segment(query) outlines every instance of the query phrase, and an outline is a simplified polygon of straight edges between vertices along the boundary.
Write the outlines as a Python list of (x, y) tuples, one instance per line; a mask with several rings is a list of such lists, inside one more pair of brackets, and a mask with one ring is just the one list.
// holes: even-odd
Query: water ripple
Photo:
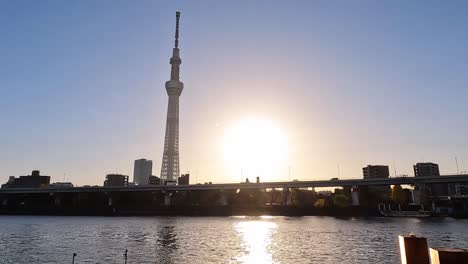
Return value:
[(27, 263), (70, 263), (74, 252), (78, 254), (76, 263), (123, 263), (123, 254), (128, 248), (128, 263), (298, 263), (399, 263), (397, 239), (398, 234), (413, 232), (427, 237), (430, 246), (468, 248), (468, 220), (426, 219), (353, 218), (347, 219), (328, 217), (182, 217), (46, 217), (21, 216), (0, 216), (0, 264)]

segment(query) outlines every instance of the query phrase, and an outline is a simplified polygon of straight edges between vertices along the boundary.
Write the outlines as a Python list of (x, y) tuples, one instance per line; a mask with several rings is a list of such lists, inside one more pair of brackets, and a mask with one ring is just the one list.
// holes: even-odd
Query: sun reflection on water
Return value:
[(242, 244), (244, 248), (244, 254), (238, 257), (234, 263), (274, 263), (272, 258), (271, 249), (271, 238), (277, 227), (277, 224), (273, 222), (263, 221), (246, 221), (236, 223), (234, 227), (240, 236), (242, 240)]

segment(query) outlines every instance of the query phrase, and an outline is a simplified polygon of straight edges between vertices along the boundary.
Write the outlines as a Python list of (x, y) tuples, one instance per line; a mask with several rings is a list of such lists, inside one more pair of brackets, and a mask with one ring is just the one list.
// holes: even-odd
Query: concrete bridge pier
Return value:
[(285, 206), (289, 206), (292, 205), (292, 196), (290, 191), (289, 188), (283, 188), (283, 204), (281, 205)]
[(61, 199), (59, 194), (55, 193), (51, 193), (53, 192), (49, 193), (49, 196), (52, 197), (54, 206), (59, 207), (61, 206)]
[(351, 197), (352, 205), (354, 206), (358, 206), (360, 205), (359, 196), (359, 190), (358, 186), (353, 186), (351, 189)]
[(61, 207), (61, 198), (59, 196), (55, 196), (54, 199), (54, 205), (59, 207), (60, 205)]
[(107, 197), (108, 197), (107, 201), (107, 205), (112, 209), (112, 214), (114, 215), (116, 214), (116, 210), (113, 197), (112, 196), (110, 193), (106, 193)]
[(171, 204), (171, 193), (166, 193), (168, 192), (164, 193), (164, 206), (170, 206)]
[(222, 190), (221, 190), (219, 199), (218, 200), (219, 205), (223, 206), (227, 206), (228, 204), (227, 196), (226, 193)]

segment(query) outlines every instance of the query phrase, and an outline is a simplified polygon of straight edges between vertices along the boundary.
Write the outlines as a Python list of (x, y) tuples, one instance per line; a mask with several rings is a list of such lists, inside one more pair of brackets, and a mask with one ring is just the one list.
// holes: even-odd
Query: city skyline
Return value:
[[(169, 75), (167, 61), (173, 39), (173, 14), (179, 9), (184, 15), (182, 48), (185, 66), (181, 74), (188, 88), (181, 100), (181, 173), (188, 171), (200, 182), (238, 182), (241, 176), (273, 181), (292, 179), (308, 180), (329, 179), (338, 175), (342, 178), (361, 178), (361, 168), (369, 164), (389, 165), (392, 176), (395, 163), (397, 174), (412, 174), (413, 164), (425, 161), (439, 163), (442, 174), (453, 174), (457, 171), (454, 158), (458, 158), (459, 170), (466, 170), (468, 155), (468, 121), (463, 108), (464, 100), (468, 95), (466, 70), (468, 55), (464, 48), (468, 42), (468, 33), (464, 30), (463, 3), (423, 5), (407, 3), (403, 11), (389, 3), (348, 4), (346, 12), (332, 4), (303, 2), (294, 6), (279, 2), (203, 5), (180, 1), (174, 5), (146, 2), (136, 5), (105, 2), (70, 5), (48, 2), (32, 4), (2, 3), (0, 28), (7, 33), (0, 47), (0, 55), (5, 58), (0, 70), (0, 87), (4, 89), (0, 107), (0, 115), (5, 124), (0, 142), (0, 178), (3, 183), (12, 175), (24, 175), (32, 169), (39, 169), (59, 182), (65, 174), (74, 184), (99, 184), (107, 173), (132, 174), (134, 160), (142, 157), (158, 162), (162, 159), (165, 113), (167, 104), (163, 85)], [(274, 131), (258, 148), (267, 148), (270, 142), (281, 142), (280, 147), (269, 151), (281, 150), (286, 156), (268, 156), (261, 165), (276, 165), (275, 170), (262, 175), (262, 170), (245, 168), (238, 162), (232, 166), (226, 165), (225, 141), (236, 142), (236, 136), (252, 129)], [(263, 133), (256, 133), (256, 138), (261, 140)], [(231, 131), (238, 131), (234, 137), (229, 137)]]

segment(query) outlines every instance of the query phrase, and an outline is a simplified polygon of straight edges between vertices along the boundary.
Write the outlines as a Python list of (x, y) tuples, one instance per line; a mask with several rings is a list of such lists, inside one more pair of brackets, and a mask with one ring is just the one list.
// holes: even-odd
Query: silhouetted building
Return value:
[(70, 182), (57, 182), (50, 184), (49, 187), (52, 188), (70, 188), (74, 187), (72, 183)]
[(189, 185), (189, 182), (190, 174), (186, 173), (188, 174), (182, 174), (181, 177), (178, 178), (178, 185)]
[(363, 168), (363, 175), (364, 179), (372, 179), (385, 178), (389, 178), (389, 168), (388, 166), (380, 165), (367, 165), (369, 166)]
[(134, 161), (134, 167), (133, 182), (139, 185), (147, 185), (152, 174), (152, 162), (151, 160), (143, 159), (139, 159)]
[(150, 177), (148, 183), (152, 185), (160, 185), (161, 183), (161, 179), (158, 177), (153, 175), (151, 176)]
[[(443, 196), (447, 196), (449, 187), (448, 184), (435, 184), (427, 185), (424, 184), (420, 185), (415, 185), (415, 192), (417, 200), (422, 203), (428, 203), (428, 198), (430, 197)], [(413, 165), (415, 177), (435, 177), (440, 176), (439, 165), (431, 162), (423, 162)]]
[(120, 187), (124, 187), (128, 186), (128, 180), (129, 176), (125, 175), (117, 174), (108, 174), (107, 176), (106, 174), (106, 179), (104, 182), (104, 187), (115, 187), (119, 186)]
[(40, 171), (38, 170), (33, 170), (31, 175), (25, 176), (21, 176), (17, 178), (13, 177), (15, 176), (10, 176), (8, 182), (2, 185), (1, 188), (46, 188), (49, 186), (50, 180), (50, 176), (44, 176), (40, 175)]
[(415, 177), (423, 177), (440, 176), (439, 168), (438, 164), (437, 164), (430, 162), (426, 162), (424, 163), (417, 163), (417, 164), (413, 166), (414, 170), (414, 173)]
[[(370, 186), (361, 188), (362, 194), (361, 202), (369, 204), (374, 205), (380, 202), (384, 202), (389, 200), (391, 195), (391, 190), (390, 186)], [(363, 168), (363, 179), (382, 179), (389, 178), (389, 167), (385, 165), (369, 165)]]

